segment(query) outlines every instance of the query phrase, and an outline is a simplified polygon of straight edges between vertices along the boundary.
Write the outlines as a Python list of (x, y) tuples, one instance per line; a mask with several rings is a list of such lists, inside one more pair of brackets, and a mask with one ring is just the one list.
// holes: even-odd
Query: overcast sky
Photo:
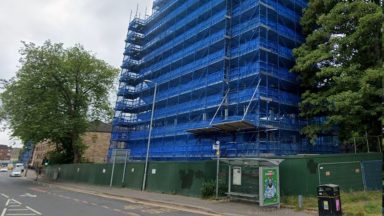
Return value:
[[(140, 16), (144, 18), (145, 8), (147, 8), (147, 15), (151, 10), (152, 0), (0, 0), (0, 79), (9, 79), (13, 77), (18, 68), (19, 50), (21, 46), (21, 41), (31, 42), (40, 45), (48, 38), (54, 42), (62, 42), (66, 46), (72, 46), (77, 43), (82, 44), (86, 49), (95, 52), (98, 58), (103, 59), (112, 65), (117, 67), (121, 65), (125, 38), (131, 11), (132, 9), (134, 17), (138, 3)], [(10, 140), (9, 131), (0, 131), (0, 144), (10, 145), (18, 141)]]

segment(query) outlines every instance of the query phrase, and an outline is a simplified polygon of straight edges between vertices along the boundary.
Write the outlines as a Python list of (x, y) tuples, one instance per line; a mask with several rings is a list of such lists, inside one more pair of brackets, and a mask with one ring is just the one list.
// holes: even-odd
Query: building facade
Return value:
[(219, 141), (222, 157), (245, 157), (307, 153), (325, 153), (334, 152), (336, 147), (325, 138), (315, 145), (309, 145), (300, 135), (299, 130), (305, 123), (298, 118), (298, 107), (300, 91), (296, 75), (288, 71), (295, 62), (291, 51), (304, 40), (300, 33), (299, 22), (302, 10), (307, 4), (305, 0), (204, 0), (198, 1), (176, 0), (154, 0), (153, 5), (154, 13), (146, 19), (134, 18), (130, 23), (128, 30), (113, 123), (113, 128), (109, 156), (113, 149), (130, 149), (132, 159), (143, 159), (146, 155), (153, 101), (155, 101), (149, 156), (154, 160), (207, 159), (215, 155), (211, 145)]
[(102, 122), (93, 122), (91, 127), (82, 137), (82, 141), (86, 146), (87, 147), (83, 154), (83, 162), (98, 163), (102, 163), (106, 162), (106, 158), (108, 150), (111, 137), (111, 124), (107, 124)]
[(11, 161), (15, 161), (13, 162), (19, 161), (20, 157), (20, 154), (22, 149), (20, 148), (12, 148), (11, 153)]
[(6, 145), (0, 145), (0, 161), (10, 161), (11, 159), (11, 154), (12, 148)]
[(48, 153), (55, 150), (55, 144), (47, 140), (40, 142), (35, 145), (31, 161), (30, 166), (35, 167), (42, 167), (43, 165), (43, 161), (44, 159), (48, 159)]
[[(106, 161), (106, 157), (108, 150), (109, 144), (111, 137), (111, 125), (100, 121), (95, 121), (90, 124), (90, 128), (81, 136), (82, 143), (86, 146), (85, 150), (82, 156), (82, 162), (93, 163), (103, 163)], [(48, 153), (56, 150), (55, 144), (49, 141), (43, 141), (36, 144), (34, 148), (31, 165), (35, 167), (37, 166), (41, 166), (44, 158), (49, 159)]]

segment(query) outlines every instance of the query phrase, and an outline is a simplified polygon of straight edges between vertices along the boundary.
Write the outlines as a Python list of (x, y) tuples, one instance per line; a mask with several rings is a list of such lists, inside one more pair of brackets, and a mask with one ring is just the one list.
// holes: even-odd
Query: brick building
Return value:
[(0, 160), (5, 160), (9, 161), (11, 158), (11, 154), (12, 148), (8, 146), (4, 145), (0, 145)]

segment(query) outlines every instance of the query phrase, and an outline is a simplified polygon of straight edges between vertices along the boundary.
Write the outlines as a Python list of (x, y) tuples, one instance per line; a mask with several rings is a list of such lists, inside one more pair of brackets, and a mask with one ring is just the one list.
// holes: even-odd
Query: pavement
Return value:
[[(69, 182), (65, 182), (51, 181), (41, 177), (37, 182), (35, 180), (36, 176), (34, 171), (29, 171), (27, 176), (24, 179), (41, 186), (69, 192), (88, 195), (121, 202), (127, 202), (133, 204), (152, 208), (167, 209), (172, 212), (169, 212), (164, 215), (187, 215), (188, 212), (192, 215), (209, 215), (248, 216), (281, 215), (288, 216), (292, 215), (296, 216), (318, 215), (316, 212), (297, 211), (293, 209), (286, 208), (266, 207), (260, 207), (255, 203), (230, 201), (226, 199), (222, 200), (206, 200), (194, 197), (175, 195), (134, 190), (132, 189), (101, 186)], [(138, 212), (140, 216), (144, 212)]]

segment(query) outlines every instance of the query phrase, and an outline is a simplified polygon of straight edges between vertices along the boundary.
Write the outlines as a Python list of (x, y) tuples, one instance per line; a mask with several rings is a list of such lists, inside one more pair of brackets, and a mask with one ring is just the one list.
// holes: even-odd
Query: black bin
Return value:
[(325, 184), (317, 186), (317, 190), (318, 202), (319, 216), (335, 216), (342, 215), (341, 204), (340, 193), (339, 186), (334, 184)]

